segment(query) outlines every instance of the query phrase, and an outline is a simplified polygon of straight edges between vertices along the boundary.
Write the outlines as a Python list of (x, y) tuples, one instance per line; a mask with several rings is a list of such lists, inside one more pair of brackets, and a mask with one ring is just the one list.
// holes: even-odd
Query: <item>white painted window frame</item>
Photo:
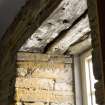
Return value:
[[(91, 95), (92, 91), (90, 87), (92, 86), (91, 85), (89, 75), (89, 71), (90, 73), (89, 68), (90, 70), (89, 65), (89, 60), (93, 59), (92, 58), (92, 56), (91, 51), (93, 50), (90, 50), (84, 53), (80, 56), (80, 66), (81, 76), (81, 80), (82, 84), (81, 82), (82, 86), (82, 91), (83, 101), (83, 105), (93, 105), (92, 94)], [(98, 104), (93, 104), (96, 105)]]

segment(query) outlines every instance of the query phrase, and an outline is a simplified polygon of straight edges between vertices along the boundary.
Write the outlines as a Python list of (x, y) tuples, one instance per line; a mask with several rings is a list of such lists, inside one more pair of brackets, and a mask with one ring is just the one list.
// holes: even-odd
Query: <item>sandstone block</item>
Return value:
[(55, 83), (55, 85), (54, 89), (56, 90), (65, 91), (63, 90), (70, 91), (68, 90), (72, 91), (72, 85), (65, 83)]
[(23, 76), (23, 78), (26, 74), (27, 76), (27, 69), (23, 68), (17, 68), (17, 76)]
[(66, 103), (64, 102), (72, 103), (73, 101), (74, 96), (73, 98), (73, 92), (69, 91), (56, 91), (42, 90), (34, 90), (28, 89), (30, 90), (26, 89), (21, 89), (17, 88), (16, 91), (16, 95), (15, 100), (20, 101), (20, 100), (23, 101), (27, 101), (25, 102), (32, 101), (32, 102), (35, 101), (33, 102), (37, 101), (48, 102), (52, 102), (57, 103), (55, 102), (62, 103)]
[(50, 90), (48, 89), (52, 90), (53, 88), (54, 81), (50, 79), (46, 79), (34, 78), (16, 78), (16, 82), (15, 87), (20, 88), (28, 88), (41, 89), (45, 89)]
[(18, 68), (17, 70), (18, 74), (18, 76), (22, 77), (26, 77), (39, 78), (53, 79), (57, 81), (58, 82), (68, 82), (72, 81), (73, 77), (72, 79), (72, 72), (71, 68), (65, 67), (65, 70), (55, 69), (57, 70), (45, 69), (46, 70), (40, 69), (38, 68), (34, 70), (32, 69), (28, 69), (28, 70), (23, 68), (22, 70), (22, 68)]
[(70, 70), (66, 71), (62, 71), (57, 73), (57, 75), (58, 75), (62, 78), (58, 78), (57, 77), (56, 82), (64, 82), (62, 83), (66, 82), (64, 83), (70, 83), (73, 79), (72, 75), (72, 71)]
[(52, 61), (50, 62), (63, 63), (65, 62), (65, 60), (64, 56), (60, 55), (55, 55), (57, 54), (53, 55), (47, 54), (48, 55), (44, 54), (32, 53), (30, 53), (18, 52), (17, 57), (17, 61), (28, 61), (41, 62), (39, 61), (47, 62)]
[(64, 70), (64, 63), (60, 63), (48, 62), (37, 62), (27, 61), (29, 62), (25, 61), (23, 62), (17, 62), (17, 66), (20, 68), (29, 69), (35, 70), (36, 69), (41, 69), (45, 70), (46, 69), (50, 70), (50, 69), (54, 71), (54, 70), (59, 69), (60, 70)]

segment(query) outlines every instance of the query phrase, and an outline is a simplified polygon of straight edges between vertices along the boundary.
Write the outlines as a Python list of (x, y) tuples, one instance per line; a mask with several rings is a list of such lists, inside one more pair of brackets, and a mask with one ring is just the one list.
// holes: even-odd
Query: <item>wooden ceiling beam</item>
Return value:
[(84, 13), (87, 9), (87, 4), (86, 0), (63, 0), (53, 13), (46, 19), (38, 29), (39, 30), (36, 30), (33, 34), (26, 42), (21, 48), (20, 51), (38, 52), (43, 52), (44, 48), (51, 42), (56, 38), (58, 38), (59, 37), (61, 32), (64, 30), (69, 29), (79, 17), (81, 17), (82, 13), (83, 15)]
[(88, 15), (87, 15), (83, 18), (75, 25), (65, 34), (63, 38), (62, 38), (58, 41), (55, 42), (55, 44), (54, 42), (50, 48), (49, 48), (47, 53), (49, 53), (56, 54), (56, 53), (60, 54), (64, 54), (71, 45), (76, 42), (82, 37), (91, 31), (89, 25)]

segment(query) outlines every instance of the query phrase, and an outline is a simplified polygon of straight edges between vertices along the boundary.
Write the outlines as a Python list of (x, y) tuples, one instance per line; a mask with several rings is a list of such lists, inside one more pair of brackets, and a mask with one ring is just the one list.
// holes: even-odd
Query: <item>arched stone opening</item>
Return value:
[[(1, 91), (0, 94), (2, 97), (0, 100), (2, 104), (3, 101), (3, 105), (9, 105), (8, 100), (10, 101), (8, 97), (8, 95), (11, 99), (11, 96), (13, 96), (13, 93), (10, 93), (10, 96), (8, 94), (8, 92), (10, 92), (10, 89), (8, 87), (10, 84), (10, 80), (12, 80), (12, 77), (17, 75), (16, 70), (16, 54), (19, 49), (27, 38), (39, 27), (46, 17), (48, 17), (48, 16), (60, 2), (60, 0), (57, 0), (54, 4), (53, 2), (52, 4), (53, 0), (47, 1), (43, 1), (41, 0), (36, 3), (36, 1), (32, 0), (30, 0), (22, 10), (22, 12), (17, 17), (13, 23), (7, 31), (3, 37), (0, 43), (0, 53), (1, 61), (0, 68), (1, 66), (0, 79), (1, 83), (0, 87)], [(98, 36), (100, 34), (96, 31), (98, 30), (97, 17), (96, 19), (97, 15), (92, 12), (91, 14), (91, 9), (93, 12), (93, 9), (96, 10), (94, 3), (93, 3), (90, 1), (88, 1), (88, 3), (90, 14), (90, 22), (92, 27), (92, 31), (93, 37), (92, 35), (93, 43), (93, 54), (94, 72), (95, 76), (99, 81), (96, 85), (96, 89), (97, 103), (101, 104), (100, 105), (104, 103), (103, 96), (105, 96), (101, 94), (102, 97), (100, 97), (100, 91), (102, 94), (103, 87), (103, 83), (102, 72), (99, 70), (102, 70), (101, 61), (102, 61), (100, 49), (100, 44)], [(57, 41), (63, 38), (65, 33), (76, 23), (72, 24), (74, 20), (70, 21), (69, 20), (64, 18), (64, 20), (59, 21), (62, 22), (64, 24), (61, 29), (63, 30), (55, 31), (54, 38), (57, 40), (54, 40), (54, 41), (56, 45)], [(51, 45), (43, 46), (44, 45), (42, 44), (47, 42), (42, 42), (41, 50), (37, 48), (38, 49), (34, 49), (32, 46), (32, 51), (38, 50), (36, 51), (40, 52), (51, 52), (49, 51), (47, 49)], [(53, 49), (52, 49), (51, 53), (53, 51), (59, 54), (60, 52), (60, 54), (64, 53), (65, 50), (58, 50), (59, 46), (59, 43), (57, 48), (52, 45)], [(82, 14), (82, 16), (85, 16), (87, 12), (87, 9), (82, 7), (82, 11), (84, 9), (84, 10), (80, 15), (77, 15), (77, 17), (80, 17), (77, 21), (80, 21), (81, 18), (81, 14)], [(41, 37), (37, 37), (35, 38), (39, 40), (37, 41), (42, 41), (42, 39)], [(53, 24), (50, 22), (52, 21), (48, 22), (48, 27), (49, 27)], [(45, 51), (43, 51), (43, 47), (47, 48)], [(59, 33), (61, 37), (57, 37), (58, 33)], [(8, 79), (4, 77), (10, 76), (9, 79)], [(88, 34), (89, 30), (84, 33)], [(53, 43), (53, 40), (51, 40), (50, 39), (51, 43)], [(47, 44), (49, 43), (49, 39), (47, 43)], [(62, 10), (65, 10), (63, 7)], [(68, 25), (73, 24), (70, 26)], [(66, 4), (65, 8), (67, 6)], [(82, 20), (85, 21), (85, 19)], [(97, 41), (97, 42), (94, 41), (98, 40)], [(100, 60), (100, 62), (97, 61)], [(12, 75), (10, 74), (13, 73)], [(35, 12), (36, 10), (36, 14)], [(36, 15), (37, 13), (37, 17)], [(53, 35), (52, 38), (53, 39)], [(9, 72), (8, 70), (9, 68)], [(9, 80), (9, 84), (8, 82)], [(5, 99), (5, 103), (4, 101)], [(96, 5), (96, 2), (95, 3)], [(41, 5), (43, 6), (40, 6)], [(95, 8), (92, 8), (93, 7)], [(63, 49), (63, 46), (62, 47)], [(100, 59), (97, 59), (98, 58)], [(5, 84), (6, 83), (8, 84)], [(4, 95), (5, 94), (7, 95)]]

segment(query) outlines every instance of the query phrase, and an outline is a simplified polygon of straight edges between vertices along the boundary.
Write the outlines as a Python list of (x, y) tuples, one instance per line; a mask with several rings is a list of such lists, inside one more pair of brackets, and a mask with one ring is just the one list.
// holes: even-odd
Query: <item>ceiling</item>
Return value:
[[(71, 51), (68, 49), (70, 49), (69, 47), (80, 39), (80, 38), (88, 35), (89, 37), (90, 31), (90, 30), (87, 7), (87, 0), (62, 0), (62, 1), (59, 5), (54, 11), (41, 25), (31, 36), (21, 48), (20, 51), (31, 52), (39, 52), (46, 53), (63, 54), (68, 51)], [(84, 46), (82, 46), (82, 50), (83, 48), (84, 47), (84, 49), (88, 48), (91, 45), (90, 41), (85, 41), (84, 44), (88, 43), (87, 44), (87, 47)], [(76, 54), (80, 50), (76, 51), (73, 51), (76, 49), (72, 49), (74, 50), (71, 52), (76, 52)], [(87, 40), (87, 37), (86, 38)]]
[[(74, 47), (76, 42), (80, 43), (77, 45), (81, 46), (80, 45), (82, 46), (81, 49), (84, 47), (86, 50), (87, 46), (85, 46), (83, 45), (85, 44), (89, 45), (88, 48), (91, 44), (90, 39), (88, 41), (87, 37), (88, 39), (90, 35), (90, 28), (89, 24), (88, 13), (87, 0), (62, 0), (58, 7), (54, 10), (46, 20), (40, 26), (39, 25), (37, 30), (34, 30), (33, 26), (33, 23), (36, 22), (34, 25), (34, 27), (37, 26), (38, 22), (37, 23), (35, 19), (34, 21), (34, 12), (41, 14), (40, 13), (36, 8), (35, 10), (32, 8), (36, 7), (41, 8), (40, 4), (41, 5), (47, 5), (46, 0), (43, 0), (37, 1), (39, 3), (38, 6), (36, 2), (36, 1), (32, 0), (32, 5), (30, 1), (29, 0), (30, 4), (28, 2), (27, 5), (22, 9), (23, 11), (21, 17), (21, 18), (16, 17), (19, 19), (17, 25), (15, 25), (11, 30), (11, 26), (7, 33), (5, 33), (6, 36), (11, 35), (11, 39), (9, 40), (17, 40), (20, 44), (20, 38), (19, 41), (15, 38), (18, 38), (18, 34), (21, 36), (26, 37), (28, 32), (24, 32), (26, 28), (33, 30), (30, 35), (32, 36), (23, 44), (19, 51), (30, 52), (50, 53), (55, 54), (63, 54), (68, 51), (71, 52), (71, 50), (77, 52), (79, 52), (75, 50), (79, 47), (78, 46)], [(0, 1), (0, 9), (1, 13), (0, 20), (0, 28), (1, 26), (0, 35), (1, 33), (0, 37), (2, 37), (3, 33), (6, 31), (7, 27), (11, 24), (13, 20), (17, 15), (16, 15), (22, 6), (25, 4), (26, 0), (10, 0), (12, 1), (8, 3), (8, 1), (7, 0), (4, 0)], [(39, 19), (42, 18), (39, 14), (38, 20)], [(47, 13), (46, 9), (45, 12), (46, 13)], [(31, 18), (30, 16), (29, 14), (31, 14)], [(25, 15), (24, 13), (25, 10)], [(80, 48), (79, 50), (80, 53)], [(72, 45), (72, 49), (71, 47)]]
[(3, 34), (11, 23), (16, 16), (20, 9), (25, 3), (27, 0), (0, 0), (0, 38), (1, 38)]

